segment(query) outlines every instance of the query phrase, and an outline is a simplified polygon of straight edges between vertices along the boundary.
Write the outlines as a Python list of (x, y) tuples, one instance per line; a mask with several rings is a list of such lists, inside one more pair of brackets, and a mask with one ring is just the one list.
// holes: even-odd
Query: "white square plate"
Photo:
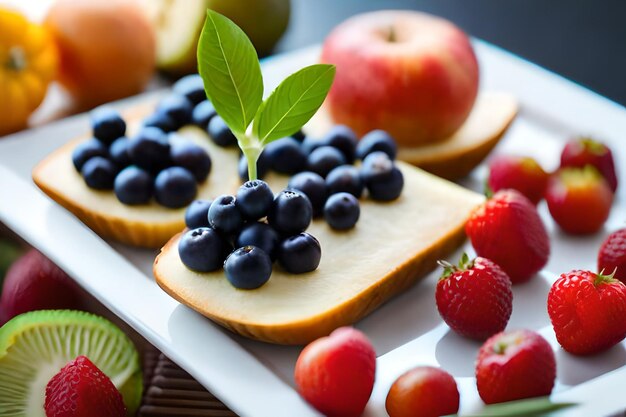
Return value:
[[(90, 130), (86, 115), (79, 115), (36, 129), (20, 133), (0, 141), (0, 219), (62, 267), (93, 295), (186, 370), (242, 417), (302, 417), (319, 415), (300, 398), (293, 387), (293, 366), (301, 348), (269, 345), (235, 336), (169, 297), (153, 281), (151, 268), (156, 252), (103, 241), (72, 215), (42, 194), (30, 180), (31, 168), (46, 155), (65, 142)], [(618, 162), (626, 161), (626, 109), (575, 84), (481, 41), (474, 41), (482, 70), (481, 89), (512, 92), (520, 101), (521, 112), (496, 151), (525, 154), (535, 157), (547, 169), (555, 169), (564, 140), (575, 134), (591, 134), (611, 145)], [(590, 237), (578, 238), (566, 236), (555, 228), (543, 202), (539, 207), (552, 238), (552, 256), (544, 272), (529, 283), (514, 287), (514, 308), (509, 327), (536, 329), (553, 344), (557, 356), (558, 380), (553, 400), (581, 402), (581, 406), (567, 411), (568, 416), (604, 415), (626, 407), (626, 399), (621, 396), (626, 376), (626, 351), (624, 343), (601, 355), (585, 358), (572, 357), (557, 346), (546, 311), (546, 295), (557, 274), (576, 268), (594, 269), (597, 250), (608, 233), (625, 225), (623, 185), (604, 231)], [(475, 387), (473, 364), (480, 343), (463, 339), (450, 332), (438, 316), (434, 301), (434, 288), (439, 271), (435, 271), (419, 284), (386, 304), (355, 325), (370, 337), (378, 353), (376, 386), (364, 416), (385, 416), (384, 403), (387, 391), (395, 378), (411, 367), (426, 364), (439, 365), (456, 376), (461, 392), (463, 413), (478, 410), (481, 406)], [(291, 72), (316, 60), (320, 50), (315, 47), (266, 59), (262, 66), (267, 85), (274, 86)], [(481, 191), (486, 171), (480, 167), (463, 184)], [(155, 98), (155, 94), (146, 94), (114, 104), (122, 110), (144, 100)], [(622, 184), (626, 183), (626, 175), (620, 175)]]

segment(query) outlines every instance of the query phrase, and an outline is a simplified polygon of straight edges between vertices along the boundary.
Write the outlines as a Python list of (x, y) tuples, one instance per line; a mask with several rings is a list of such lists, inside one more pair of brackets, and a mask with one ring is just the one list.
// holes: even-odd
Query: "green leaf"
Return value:
[(218, 113), (236, 136), (240, 137), (244, 135), (247, 128), (254, 118), (262, 101), (263, 91), (263, 82), (259, 62), (255, 49), (246, 34), (232, 21), (218, 13), (208, 9), (204, 26), (198, 43), (198, 70), (204, 82), (204, 87), (208, 97)]
[(306, 67), (286, 78), (263, 103), (254, 121), (253, 132), (263, 146), (272, 141), (292, 134), (299, 130), (312, 117), (322, 104), (332, 84), (335, 74), (335, 66), (326, 64), (319, 64)]
[(463, 417), (508, 417), (543, 416), (547, 415), (551, 412), (578, 405), (575, 403), (557, 403), (551, 402), (549, 397), (540, 397), (536, 398), (507, 402), (489, 405), (487, 405), (475, 413), (466, 414), (462, 414)]

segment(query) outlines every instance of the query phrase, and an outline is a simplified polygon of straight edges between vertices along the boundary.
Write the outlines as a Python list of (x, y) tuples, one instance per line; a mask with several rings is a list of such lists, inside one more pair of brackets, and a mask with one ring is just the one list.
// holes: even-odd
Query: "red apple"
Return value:
[(370, 397), (374, 385), (376, 362), (376, 357), (374, 349), (364, 334), (352, 328), (344, 327), (336, 330), (327, 337), (323, 337), (307, 345), (298, 358), (295, 369), (295, 380), (299, 391), (305, 400), (326, 416), (331, 417), (356, 417), (361, 415)]
[(352, 17), (333, 30), (324, 43), (321, 61), (337, 65), (336, 76), (327, 100), (329, 110), (335, 122), (348, 125), (360, 135), (379, 128), (387, 131), (403, 146), (417, 146), (443, 140), (457, 130), (467, 118), (474, 104), (478, 89), (479, 73), (477, 60), (467, 35), (449, 21), (423, 13), (408, 11), (378, 11)]

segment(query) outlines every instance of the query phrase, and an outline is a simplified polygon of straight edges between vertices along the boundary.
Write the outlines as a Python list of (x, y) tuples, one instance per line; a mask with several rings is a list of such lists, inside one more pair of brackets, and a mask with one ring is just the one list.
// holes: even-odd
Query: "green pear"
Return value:
[(196, 49), (198, 40), (205, 20), (207, 9), (212, 9), (228, 17), (244, 30), (251, 40), (260, 55), (268, 54), (287, 28), (290, 14), (290, 0), (142, 0), (143, 6), (155, 28), (157, 39), (157, 64), (160, 69), (173, 74), (180, 75), (197, 71)]

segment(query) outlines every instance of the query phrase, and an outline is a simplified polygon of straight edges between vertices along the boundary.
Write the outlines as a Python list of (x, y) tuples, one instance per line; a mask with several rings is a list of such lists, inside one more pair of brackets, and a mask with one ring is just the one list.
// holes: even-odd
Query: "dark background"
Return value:
[(444, 17), (454, 22), (471, 35), (495, 44), (579, 83), (626, 106), (626, 0), (384, 0), (292, 0), (292, 12), (290, 24), (287, 32), (277, 47), (277, 52), (286, 51), (321, 42), (333, 27), (350, 16), (364, 11), (382, 9), (413, 9), (427, 12)]

